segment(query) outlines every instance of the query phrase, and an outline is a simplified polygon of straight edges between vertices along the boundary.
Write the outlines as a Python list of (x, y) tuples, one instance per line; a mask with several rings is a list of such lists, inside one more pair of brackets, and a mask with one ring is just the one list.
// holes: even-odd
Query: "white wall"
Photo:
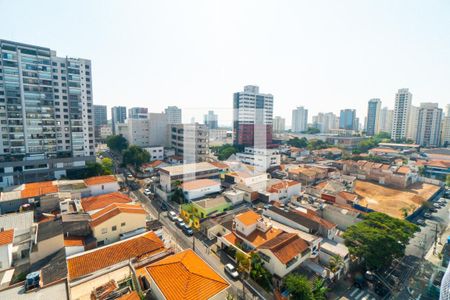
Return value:
[(198, 189), (194, 189), (186, 191), (185, 189), (184, 193), (187, 200), (193, 200), (199, 198), (200, 198), (209, 194), (215, 193), (219, 193), (221, 190), (219, 181), (216, 185), (206, 186), (208, 187), (202, 187)]
[(109, 182), (111, 183), (107, 183), (95, 185), (90, 185), (89, 188), (90, 192), (92, 196), (95, 196), (103, 194), (111, 193), (119, 191), (120, 188), (118, 183), (116, 182)]
[(4, 245), (0, 246), (0, 270), (2, 270), (10, 268), (12, 263), (12, 244), (6, 244), (8, 245)]

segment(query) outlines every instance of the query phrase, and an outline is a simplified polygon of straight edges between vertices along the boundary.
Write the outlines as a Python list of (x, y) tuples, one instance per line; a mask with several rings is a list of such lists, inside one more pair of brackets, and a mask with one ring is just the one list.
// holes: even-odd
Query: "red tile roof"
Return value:
[(136, 291), (133, 291), (129, 293), (122, 296), (116, 299), (119, 300), (139, 300), (141, 299)]
[(81, 207), (82, 205), (84, 211), (87, 212), (95, 210), (101, 209), (111, 204), (116, 203), (127, 203), (132, 202), (132, 199), (127, 196), (123, 194), (118, 192), (113, 192), (115, 193), (111, 193), (90, 197), (82, 198), (81, 201)]
[(137, 204), (123, 203), (115, 203), (110, 205), (91, 215), (91, 221), (90, 226), (95, 227), (116, 216), (122, 213), (135, 214), (146, 214), (146, 212), (141, 205)]
[(260, 219), (261, 219), (261, 216), (255, 212), (251, 210), (248, 211), (237, 215), (234, 217), (237, 219), (246, 226), (248, 226), (254, 224)]
[(189, 299), (205, 300), (211, 298), (230, 286), (229, 284), (195, 253), (190, 249), (165, 258), (147, 267), (146, 269), (166, 299), (170, 300)]
[(277, 192), (280, 190), (286, 189), (292, 186), (300, 184), (299, 182), (292, 180), (283, 180), (280, 182), (276, 183), (269, 188), (268, 191), (272, 193)]
[(211, 162), (209, 163), (220, 169), (227, 169), (230, 167), (226, 164), (221, 162)]
[(58, 188), (54, 183), (53, 181), (47, 181), (45, 182), (39, 182), (26, 184), (25, 183), (24, 188), (21, 192), (21, 198), (29, 198), (36, 197), (50, 193), (54, 193), (58, 192)]
[(84, 237), (78, 236), (71, 236), (69, 237), (64, 237), (64, 247), (69, 247), (84, 246)]
[(198, 179), (196, 180), (190, 181), (182, 183), (181, 186), (183, 190), (187, 191), (194, 190), (207, 187), (218, 185), (220, 186), (220, 182), (215, 180), (209, 179)]
[(117, 242), (110, 245), (72, 256), (67, 258), (68, 276), (69, 280), (71, 281), (116, 264), (125, 261), (147, 255), (155, 254), (164, 250), (164, 244), (153, 232), (149, 232), (142, 235), (130, 238), (126, 240)]
[(396, 172), (402, 174), (407, 174), (411, 173), (411, 169), (407, 166), (402, 166), (398, 168)]
[(4, 230), (0, 232), (0, 246), (7, 245), (13, 243), (14, 237), (14, 229), (7, 229), (9, 230)]
[(283, 232), (276, 237), (259, 246), (259, 249), (267, 249), (271, 251), (283, 264), (287, 263), (298, 255), (302, 253), (310, 247), (307, 242), (294, 233)]
[(85, 184), (89, 186), (94, 185), (109, 183), (117, 182), (117, 179), (112, 175), (104, 175), (106, 176), (101, 176), (91, 177), (84, 180)]

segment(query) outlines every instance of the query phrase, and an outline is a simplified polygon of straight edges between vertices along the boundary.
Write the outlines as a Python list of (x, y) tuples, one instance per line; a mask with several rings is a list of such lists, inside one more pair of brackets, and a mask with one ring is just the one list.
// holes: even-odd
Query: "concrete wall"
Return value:
[(103, 194), (111, 193), (119, 191), (120, 188), (118, 182), (113, 182), (109, 183), (94, 185), (89, 186), (89, 189), (92, 196), (95, 196)]
[(63, 235), (61, 234), (51, 238), (41, 241), (35, 246), (36, 251), (32, 251), (30, 255), (30, 263), (32, 264), (50, 255), (55, 253), (61, 249), (64, 248), (64, 242)]
[(0, 246), (0, 270), (2, 270), (10, 268), (12, 263), (12, 244), (6, 244), (8, 245), (4, 245)]
[[(146, 224), (146, 214), (139, 214), (121, 213), (94, 227), (93, 228), (93, 236), (97, 239), (97, 243), (104, 241), (104, 245), (118, 241), (121, 233), (129, 232), (135, 230), (139, 228), (145, 228)], [(116, 229), (114, 232), (111, 228), (116, 225)], [(101, 233), (105, 229), (107, 233)], [(126, 225), (121, 226), (123, 222)]]
[(187, 200), (192, 200), (200, 198), (213, 193), (219, 193), (221, 190), (220, 186), (220, 182), (217, 182), (217, 184), (212, 186), (202, 187), (198, 189), (188, 190), (189, 191), (184, 191), (184, 194)]

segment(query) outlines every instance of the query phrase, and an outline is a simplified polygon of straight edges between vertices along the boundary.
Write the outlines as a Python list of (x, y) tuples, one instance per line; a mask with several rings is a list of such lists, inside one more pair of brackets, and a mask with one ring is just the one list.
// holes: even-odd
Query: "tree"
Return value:
[(284, 283), (287, 290), (290, 294), (290, 299), (299, 300), (315, 300), (311, 283), (304, 275), (291, 274), (285, 277)]
[(449, 186), (450, 186), (450, 174), (446, 175), (446, 185)]
[(120, 153), (124, 150), (128, 148), (129, 144), (127, 140), (121, 135), (113, 135), (108, 137), (107, 136), (106, 143), (110, 150), (115, 152)]
[(107, 173), (108, 175), (113, 174), (114, 168), (113, 162), (111, 158), (106, 157), (101, 160), (101, 164), (103, 169), (103, 173), (106, 175)]
[(325, 142), (321, 140), (317, 139), (312, 139), (308, 141), (307, 149), (308, 148), (310, 150), (317, 150), (327, 148), (330, 146)]
[(307, 145), (308, 144), (308, 140), (305, 138), (304, 137), (302, 138), (294, 137), (296, 138), (290, 139), (288, 140), (287, 144), (294, 147), (299, 148), (305, 148)]
[(345, 265), (344, 261), (340, 255), (333, 255), (330, 259), (329, 263), (330, 269), (333, 273), (335, 273), (337, 272), (345, 266)]
[(251, 262), (251, 268), (250, 277), (256, 281), (257, 283), (267, 290), (271, 288), (271, 278), (272, 276), (268, 270), (263, 266), (264, 264), (262, 260), (259, 255), (260, 254), (254, 253), (252, 253), (250, 258)]
[(174, 201), (180, 204), (183, 204), (185, 201), (185, 199), (182, 187), (181, 186), (182, 182), (178, 180), (174, 182), (175, 189), (173, 194), (171, 198)]
[(249, 271), (250, 264), (250, 260), (248, 256), (241, 251), (236, 251), (237, 270), (241, 273), (245, 273)]
[(367, 268), (371, 270), (375, 270), (390, 265), (393, 259), (403, 257), (407, 243), (414, 233), (419, 230), (417, 226), (407, 221), (394, 218), (382, 213), (373, 212), (367, 214), (362, 221), (351, 226), (344, 232), (343, 236), (345, 241), (345, 245), (348, 247), (351, 254), (365, 261)]
[(320, 278), (316, 278), (313, 283), (312, 287), (313, 297), (314, 295), (314, 300), (325, 300), (327, 299), (326, 294), (327, 294), (329, 290), (325, 284), (325, 283), (324, 279)]
[(123, 152), (123, 162), (126, 166), (128, 164), (135, 166), (136, 169), (142, 165), (144, 163), (149, 162), (150, 158), (150, 154), (145, 150), (138, 146), (134, 145), (133, 145)]
[(308, 129), (307, 130), (302, 132), (302, 133), (309, 134), (315, 134), (320, 133), (320, 130), (318, 128), (312, 127), (308, 127)]

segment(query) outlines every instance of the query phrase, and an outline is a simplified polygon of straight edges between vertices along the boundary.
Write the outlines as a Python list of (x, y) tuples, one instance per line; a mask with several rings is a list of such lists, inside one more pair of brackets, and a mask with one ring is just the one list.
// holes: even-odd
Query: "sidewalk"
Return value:
[(438, 242), (436, 248), (436, 250), (434, 250), (434, 241), (432, 246), (425, 256), (425, 259), (434, 264), (440, 266), (442, 258), (439, 258), (439, 255), (442, 251), (447, 241), (448, 236), (450, 236), (450, 226), (447, 226), (446, 230), (438, 237)]

